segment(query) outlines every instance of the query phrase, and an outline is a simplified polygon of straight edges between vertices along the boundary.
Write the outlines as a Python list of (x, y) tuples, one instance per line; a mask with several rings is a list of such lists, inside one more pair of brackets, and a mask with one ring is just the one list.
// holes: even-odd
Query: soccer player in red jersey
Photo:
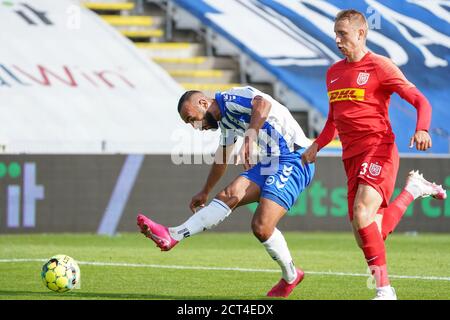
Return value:
[(302, 158), (305, 163), (314, 162), (318, 151), (329, 143), (338, 134), (344, 148), (342, 157), (347, 178), (349, 216), (358, 245), (362, 250), (371, 271), (376, 281), (377, 291), (375, 299), (380, 300), (397, 299), (395, 291), (390, 285), (387, 271), (384, 239), (393, 231), (411, 202), (418, 197), (432, 196), (438, 199), (445, 199), (446, 191), (441, 187), (424, 179), (422, 175), (414, 171), (410, 172), (404, 189), (392, 203), (388, 203), (393, 193), (399, 165), (399, 158), (394, 136), (388, 116), (388, 108), (391, 94), (395, 92), (417, 109), (417, 123), (415, 132), (410, 141), (410, 147), (416, 146), (417, 150), (425, 151), (433, 145), (428, 131), (431, 119), (431, 107), (428, 101), (414, 85), (408, 81), (397, 66), (388, 58), (369, 52), (365, 45), (368, 29), (368, 25), (364, 15), (355, 10), (343, 10), (336, 16), (334, 29), (336, 45), (346, 58), (331, 65), (326, 76), (326, 81), (329, 100), (329, 112), (326, 124), (318, 138), (303, 154)]

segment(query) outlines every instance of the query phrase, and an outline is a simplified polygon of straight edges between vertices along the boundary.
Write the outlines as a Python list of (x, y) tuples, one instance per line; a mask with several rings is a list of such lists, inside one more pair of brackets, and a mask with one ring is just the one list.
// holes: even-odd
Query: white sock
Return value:
[(185, 222), (181, 226), (169, 228), (170, 235), (176, 240), (179, 241), (185, 238), (190, 236), (201, 232), (214, 227), (224, 220), (232, 211), (225, 203), (217, 199), (213, 199), (208, 206), (203, 208), (194, 214)]
[(286, 242), (284, 237), (280, 231), (276, 227), (274, 231), (269, 239), (262, 243), (271, 257), (278, 263), (281, 268), (282, 272), (282, 278), (288, 282), (288, 283), (292, 283), (297, 277), (297, 273), (290, 253)]

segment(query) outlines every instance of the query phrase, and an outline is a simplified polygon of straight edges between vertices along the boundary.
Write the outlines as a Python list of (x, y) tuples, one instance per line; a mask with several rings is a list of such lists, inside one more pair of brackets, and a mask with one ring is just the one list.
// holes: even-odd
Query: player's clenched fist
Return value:
[(207, 203), (208, 195), (206, 192), (202, 191), (200, 192), (194, 196), (193, 196), (191, 201), (190, 206), (191, 211), (195, 213), (197, 207), (204, 208), (206, 201)]

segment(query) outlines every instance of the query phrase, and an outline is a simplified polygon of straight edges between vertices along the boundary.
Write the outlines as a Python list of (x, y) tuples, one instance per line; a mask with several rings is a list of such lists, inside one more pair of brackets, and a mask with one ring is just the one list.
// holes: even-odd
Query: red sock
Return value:
[(362, 241), (362, 249), (367, 262), (371, 271), (375, 278), (377, 287), (381, 287), (389, 285), (389, 281), (387, 272), (386, 261), (386, 255), (384, 242), (382, 237), (375, 222), (366, 227), (359, 229), (358, 232)]
[(403, 190), (395, 199), (384, 211), (382, 222), (382, 236), (384, 241), (389, 234), (393, 232), (393, 231), (400, 221), (403, 215), (413, 200), (414, 202), (414, 198), (407, 190)]

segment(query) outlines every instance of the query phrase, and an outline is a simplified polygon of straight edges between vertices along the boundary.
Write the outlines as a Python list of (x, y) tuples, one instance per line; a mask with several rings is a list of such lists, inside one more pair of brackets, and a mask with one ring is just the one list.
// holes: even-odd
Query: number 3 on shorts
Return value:
[(361, 175), (365, 175), (367, 171), (368, 164), (369, 163), (366, 162), (362, 163), (361, 168), (361, 170), (359, 174)]

